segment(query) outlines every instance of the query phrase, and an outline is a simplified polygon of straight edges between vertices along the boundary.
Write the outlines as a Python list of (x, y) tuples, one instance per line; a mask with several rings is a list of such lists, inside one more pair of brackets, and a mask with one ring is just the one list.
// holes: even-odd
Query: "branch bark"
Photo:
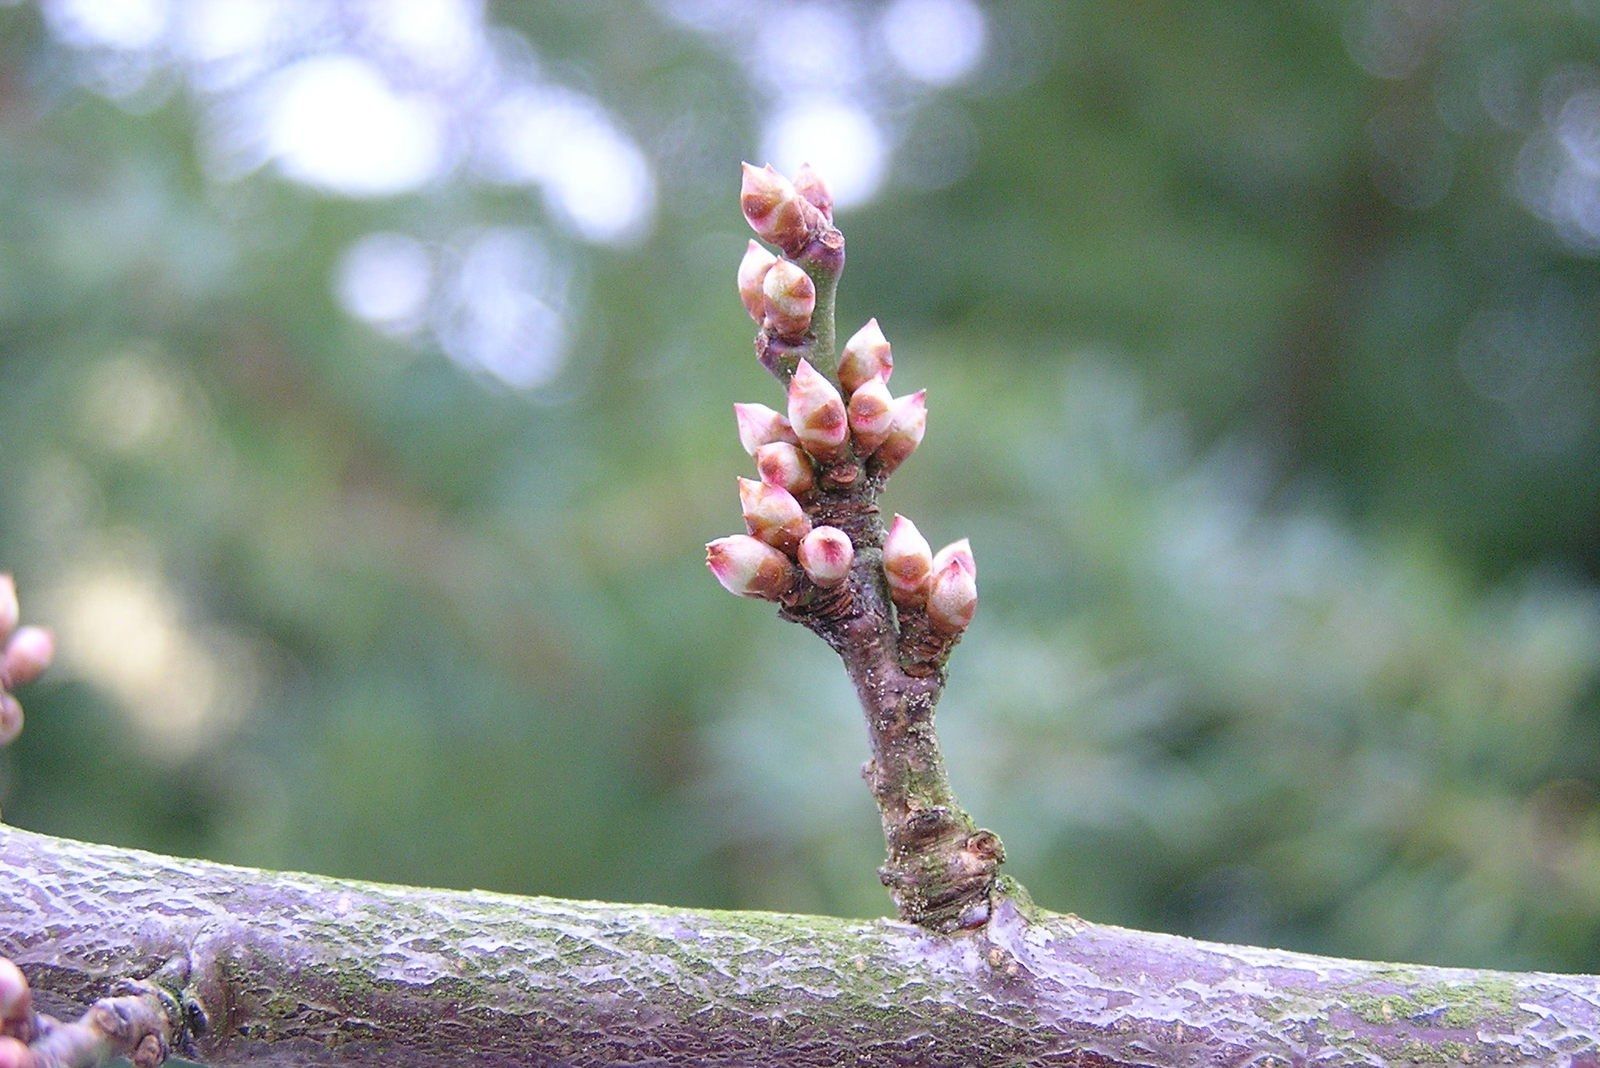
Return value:
[(165, 984), (183, 1016), (175, 1029), (179, 1049), (213, 1065), (482, 1066), (505, 1065), (809, 1065), (1362, 1066), (1413, 1062), (1590, 1066), (1600, 1064), (1600, 978), (1384, 965), (1201, 942), (1098, 925), (1002, 899), (986, 927), (944, 936), (902, 922), (687, 910), (394, 887), (180, 860), (0, 828), (0, 953), (23, 966), (43, 1011), (74, 1015), (132, 975)]

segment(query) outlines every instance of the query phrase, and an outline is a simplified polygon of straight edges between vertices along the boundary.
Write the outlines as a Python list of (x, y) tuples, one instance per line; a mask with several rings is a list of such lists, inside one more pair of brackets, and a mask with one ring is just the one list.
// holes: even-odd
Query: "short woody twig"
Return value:
[(745, 165), (741, 200), (745, 217), (760, 238), (778, 247), (781, 258), (752, 239), (736, 273), (740, 298), (760, 327), (756, 340), (757, 359), (788, 388), (786, 415), (759, 404), (734, 405), (741, 443), (755, 459), (760, 481), (738, 480), (747, 533), (710, 542), (707, 564), (727, 590), (779, 603), (782, 616), (810, 628), (840, 654), (866, 714), (872, 756), (862, 770), (881, 813), (889, 854), (880, 874), (903, 919), (940, 931), (982, 926), (992, 914), (1004, 852), (998, 836), (977, 827), (952, 793), (932, 722), (950, 654), (977, 607), (976, 570), (971, 547), (964, 538), (935, 553), (911, 521), (897, 514), (885, 532), (877, 501), (887, 481), (923, 440), (927, 417), (925, 390), (895, 398), (887, 386), (894, 366), (891, 346), (874, 318), (835, 352), (834, 296), (844, 261), (844, 238), (833, 224), (831, 194), (808, 165), (791, 182), (772, 169)]
[[(127, 1058), (135, 1068), (158, 1068), (167, 1058), (182, 1028), (183, 1013), (177, 998), (157, 981), (127, 981), (118, 993), (95, 1002), (77, 1020), (66, 1022), (33, 1010), (31, 990), (24, 974), (12, 961), (0, 957), (0, 1068), (97, 1068), (117, 1058)], [(183, 965), (174, 963), (174, 975), (155, 977), (171, 979), (181, 984)]]

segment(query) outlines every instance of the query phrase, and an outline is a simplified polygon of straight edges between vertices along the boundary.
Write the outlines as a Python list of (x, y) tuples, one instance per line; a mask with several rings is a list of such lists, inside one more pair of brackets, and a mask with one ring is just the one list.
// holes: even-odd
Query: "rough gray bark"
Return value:
[(45, 1010), (71, 1016), (128, 977), (154, 976), (186, 1005), (189, 1053), (212, 1064), (475, 1065), (847, 1065), (1324, 1066), (1447, 1063), (1594, 1066), (1600, 1031), (1600, 978), (1383, 965), (1216, 944), (1098, 925), (1002, 901), (986, 927), (943, 936), (900, 922), (685, 910), (380, 886), (302, 875), (276, 874), (73, 842), (0, 827), (0, 953), (24, 967)]

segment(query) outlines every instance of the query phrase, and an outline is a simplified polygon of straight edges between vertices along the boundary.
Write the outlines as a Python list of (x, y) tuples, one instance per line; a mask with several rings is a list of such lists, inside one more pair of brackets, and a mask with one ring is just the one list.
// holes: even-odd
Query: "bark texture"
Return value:
[(391, 887), (174, 859), (0, 828), (0, 953), (24, 967), (43, 1010), (71, 1016), (131, 977), (165, 983), (182, 1016), (175, 1036), (180, 1048), (211, 1064), (457, 1065), (841, 1065), (1328, 1066), (1433, 1063), (1595, 1066), (1600, 1032), (1600, 978), (1383, 965), (1207, 943), (1086, 923), (1071, 916), (1026, 913), (1018, 901), (1002, 899), (986, 926), (952, 937), (898, 922), (683, 910)]

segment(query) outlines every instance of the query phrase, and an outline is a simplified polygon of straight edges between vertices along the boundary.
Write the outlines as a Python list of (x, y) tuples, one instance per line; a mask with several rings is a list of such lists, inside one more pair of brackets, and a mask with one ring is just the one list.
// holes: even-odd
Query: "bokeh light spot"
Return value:
[(962, 80), (976, 69), (984, 53), (986, 24), (983, 12), (973, 0), (894, 0), (883, 13), (881, 27), (884, 40), (896, 64), (911, 77), (931, 85), (948, 85)]
[(341, 305), (352, 315), (386, 332), (407, 333), (422, 325), (431, 288), (433, 270), (428, 252), (418, 240), (399, 233), (375, 233), (360, 239), (345, 252), (338, 267), (336, 289)]
[(612, 124), (600, 107), (579, 94), (551, 89), (529, 89), (511, 96), (496, 109), (487, 146), (488, 166), (502, 180), (538, 184), (555, 212), (581, 236), (590, 241), (613, 243), (639, 236), (654, 209), (654, 183), (649, 163), (638, 147)]
[(44, 7), (44, 13), (54, 31), (63, 39), (76, 46), (134, 50), (148, 48), (156, 44), (165, 30), (169, 12), (166, 0), (49, 0)]
[(438, 174), (443, 162), (443, 112), (436, 102), (421, 95), (396, 93), (375, 65), (355, 55), (329, 54), (306, 59), (287, 68), (274, 79), (268, 99), (266, 138), (268, 150), (289, 177), (340, 193), (359, 196), (390, 195), (414, 189)]

